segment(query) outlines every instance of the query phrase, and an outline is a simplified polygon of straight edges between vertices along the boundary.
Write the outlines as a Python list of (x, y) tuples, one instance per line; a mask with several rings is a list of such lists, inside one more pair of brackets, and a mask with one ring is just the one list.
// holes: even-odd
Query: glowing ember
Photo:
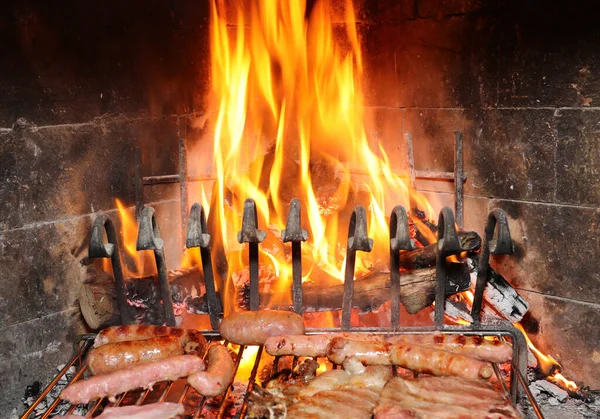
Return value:
[[(247, 346), (244, 350), (235, 378), (236, 381), (244, 382), (248, 382), (251, 375), (252, 370), (256, 360), (256, 356), (258, 351), (259, 346)], [(235, 351), (237, 353), (237, 348), (236, 346), (229, 344), (229, 348)], [(232, 349), (235, 347), (236, 349)]]
[[(333, 25), (332, 12), (326, 2), (317, 1), (307, 16), (305, 1), (268, 0), (270, 1), (235, 2), (229, 11), (222, 1), (212, 1), (210, 34), (213, 105), (216, 112), (213, 129), (214, 149), (213, 159), (217, 179), (212, 198), (221, 236), (214, 238), (228, 255), (241, 247), (235, 239), (240, 228), (244, 200), (250, 197), (256, 201), (260, 225), (284, 229), (290, 199), (297, 196), (303, 204), (303, 225), (308, 228), (310, 240), (303, 248), (306, 271), (303, 275), (306, 280), (315, 267), (331, 277), (341, 280), (348, 213), (343, 214), (350, 197), (365, 193), (369, 216), (369, 235), (376, 243), (372, 254), (359, 254), (356, 265), (357, 277), (367, 272), (377, 258), (387, 256), (388, 233), (386, 200), (408, 206), (409, 189), (402, 178), (392, 170), (386, 154), (379, 143), (373, 150), (367, 140), (361, 81), (363, 66), (352, 1), (346, 3), (343, 24)], [(283, 254), (269, 251), (278, 270), (285, 299), (289, 300), (290, 270)], [(414, 201), (432, 217), (433, 211), (425, 198), (412, 192)], [(235, 20), (235, 27), (228, 25), (227, 18)], [(356, 174), (360, 172), (362, 181), (358, 182)], [(235, 307), (225, 307), (226, 313)]]

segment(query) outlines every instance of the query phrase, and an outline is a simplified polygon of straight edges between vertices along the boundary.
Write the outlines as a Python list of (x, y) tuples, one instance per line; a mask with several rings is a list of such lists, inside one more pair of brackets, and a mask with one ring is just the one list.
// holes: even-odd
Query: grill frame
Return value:
[[(459, 334), (484, 337), (493, 336), (502, 339), (511, 339), (513, 344), (513, 358), (509, 363), (510, 383), (508, 389), (497, 364), (492, 364), (497, 379), (512, 402), (516, 404), (519, 395), (524, 396), (529, 402), (538, 418), (544, 418), (533, 396), (528, 390), (527, 381), (521, 370), (523, 359), (526, 367), (527, 357), (526, 347), (519, 343), (522, 334), (509, 323), (504, 322), (493, 325), (486, 324), (484, 328), (472, 326), (448, 326), (440, 333), (447, 334)], [(157, 401), (173, 400), (187, 405), (192, 398), (199, 397), (194, 415), (185, 415), (186, 418), (200, 418), (207, 401), (222, 400), (214, 417), (221, 418), (233, 417), (243, 419), (246, 415), (248, 407), (248, 398), (256, 381), (263, 354), (263, 345), (258, 347), (250, 375), (245, 387), (242, 404), (236, 407), (234, 415), (229, 409), (227, 401), (232, 389), (231, 385), (225, 394), (212, 399), (200, 396), (182, 379), (172, 382), (163, 382), (155, 384), (155, 388), (163, 388)], [(70, 383), (81, 379), (86, 371), (85, 356), (92, 346), (95, 334), (78, 337), (77, 350), (73, 357), (42, 392), (38, 398), (21, 417), (21, 419), (58, 417), (51, 415), (58, 413), (56, 409), (62, 402), (57, 398), (42, 415), (35, 416), (36, 408), (54, 388), (70, 367), (76, 366), (76, 372)], [(136, 390), (119, 395), (115, 403), (110, 403), (104, 398), (90, 403), (85, 418), (92, 418), (101, 406), (142, 405), (155, 390)], [(405, 334), (414, 335), (441, 332), (434, 326), (422, 327), (374, 328), (352, 328), (351, 332), (389, 335)], [(307, 329), (307, 334), (324, 334), (343, 331), (340, 328)], [(226, 343), (217, 332), (211, 331), (202, 332), (209, 342), (221, 342)], [(237, 345), (238, 349), (235, 366), (237, 372), (244, 353), (250, 346)], [(274, 357), (273, 364), (275, 372), (282, 357)], [(69, 404), (67, 414), (72, 413), (77, 406)], [(296, 365), (299, 358), (295, 356), (291, 364)], [(174, 398), (171, 392), (176, 392)], [(132, 398), (135, 402), (129, 403)]]

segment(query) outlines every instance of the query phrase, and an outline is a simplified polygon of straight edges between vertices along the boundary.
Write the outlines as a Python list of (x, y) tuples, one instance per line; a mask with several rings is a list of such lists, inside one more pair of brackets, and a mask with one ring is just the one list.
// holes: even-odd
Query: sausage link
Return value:
[(250, 311), (234, 313), (225, 318), (221, 323), (220, 328), (220, 332), (222, 337), (232, 343), (243, 345), (263, 345), (266, 341), (268, 337), (288, 334), (301, 335), (305, 333), (304, 323), (302, 317), (295, 313), (288, 311), (271, 310), (267, 311)]
[(452, 375), (470, 379), (489, 378), (493, 372), (491, 366), (487, 363), (462, 355), (418, 345), (362, 342), (353, 341), (340, 338), (335, 338), (331, 343), (328, 357), (332, 362), (340, 364), (348, 357), (355, 357), (364, 363), (378, 365), (398, 365), (416, 372), (442, 376)]
[(175, 337), (179, 339), (186, 354), (198, 355), (202, 354), (206, 345), (206, 338), (199, 332), (192, 329), (184, 329), (150, 325), (126, 325), (122, 326), (115, 326), (109, 327), (101, 331), (97, 336), (94, 343), (94, 347), (96, 348), (109, 343), (142, 340), (159, 337)]
[(383, 335), (354, 333), (348, 332), (335, 333), (308, 335), (293, 335), (273, 336), (268, 338), (265, 343), (265, 349), (268, 354), (275, 356), (282, 356), (287, 355), (312, 357), (327, 356), (330, 344), (333, 339), (337, 337), (364, 342), (383, 342), (385, 339)]
[(211, 397), (217, 396), (225, 392), (234, 379), (234, 363), (227, 347), (220, 345), (213, 345), (208, 349), (207, 360), (207, 370), (193, 374), (188, 377), (188, 382), (200, 395)]
[(509, 361), (512, 357), (513, 352), (511, 343), (495, 340), (487, 340), (479, 336), (450, 335), (438, 334), (433, 334), (429, 335), (398, 335), (389, 337), (387, 341), (393, 344), (405, 343), (422, 345), (455, 353), (466, 355), (482, 361), (501, 363)]
[(147, 363), (177, 355), (182, 355), (184, 351), (179, 339), (175, 337), (162, 336), (150, 339), (109, 343), (93, 349), (89, 353), (87, 359), (87, 364), (88, 368), (93, 375), (104, 374), (135, 365)]

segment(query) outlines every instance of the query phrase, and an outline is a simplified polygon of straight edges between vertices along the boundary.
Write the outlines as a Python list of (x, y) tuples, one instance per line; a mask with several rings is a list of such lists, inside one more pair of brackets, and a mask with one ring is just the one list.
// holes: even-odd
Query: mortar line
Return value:
[(556, 299), (556, 300), (587, 305), (600, 309), (600, 303), (596, 303), (589, 301), (575, 299), (573, 298), (557, 296), (546, 294), (538, 291), (525, 289), (521, 288), (516, 288), (515, 286), (515, 290), (524, 292), (536, 294), (552, 299)]
[(79, 311), (78, 307), (70, 307), (70, 308), (53, 313), (47, 314), (40, 317), (36, 317), (36, 318), (23, 321), (0, 328), (0, 331), (15, 327), (26, 325), (33, 322), (40, 320), (46, 319), (52, 317), (67, 313)]
[[(585, 205), (554, 203), (538, 201), (513, 199), (492, 197), (480, 195), (465, 194), (464, 196), (472, 198), (511, 202), (518, 203), (522, 203), (540, 205), (556, 207), (563, 207), (577, 209), (581, 209), (596, 210), (600, 209), (600, 207)], [(418, 189), (419, 192), (423, 192), (434, 193), (444, 195), (454, 196), (454, 193), (450, 192), (429, 190), (427, 189)]]
[[(89, 218), (97, 216), (101, 213), (110, 214), (118, 212), (118, 209), (114, 208), (116, 209), (103, 210), (71, 217), (65, 217), (52, 220), (29, 223), (25, 224), (22, 226), (11, 229), (4, 230), (0, 232), (0, 235), (7, 233), (32, 229), (46, 226), (54, 224), (63, 222), (76, 221), (85, 218)], [(163, 204), (179, 202), (179, 199), (168, 199), (170, 200), (153, 201), (155, 202), (148, 203), (148, 205), (159, 205)], [(135, 206), (130, 206), (132, 207), (127, 207), (128, 209), (135, 208)]]

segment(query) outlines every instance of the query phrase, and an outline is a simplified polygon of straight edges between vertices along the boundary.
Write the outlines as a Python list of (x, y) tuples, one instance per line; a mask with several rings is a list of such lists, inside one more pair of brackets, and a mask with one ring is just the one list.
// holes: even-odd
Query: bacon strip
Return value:
[(370, 388), (352, 387), (336, 389), (336, 390), (323, 391), (307, 399), (302, 399), (288, 408), (287, 412), (286, 419), (332, 419), (337, 418), (370, 419), (372, 416), (372, 412), (376, 405), (379, 399), (379, 392)]
[(340, 364), (350, 357), (355, 357), (365, 364), (386, 365), (398, 365), (416, 372), (443, 376), (450, 375), (473, 379), (491, 377), (493, 371), (490, 365), (466, 356), (417, 345), (362, 342), (353, 341), (342, 338), (335, 338), (331, 343), (328, 357), (332, 362)]
[(381, 394), (381, 400), (375, 411), (375, 419), (396, 419), (400, 418), (425, 419), (434, 417), (441, 419), (477, 419), (481, 418), (498, 419), (511, 419), (522, 418), (503, 394), (496, 392), (489, 383), (479, 380), (474, 381), (455, 377), (423, 377), (413, 380), (408, 380), (397, 377), (388, 381)]
[(124, 392), (142, 387), (147, 388), (151, 387), (154, 383), (167, 380), (172, 381), (205, 369), (204, 361), (199, 357), (191, 355), (180, 355), (151, 363), (139, 365), (102, 375), (98, 375), (85, 380), (78, 381), (71, 384), (62, 391), (59, 397), (73, 404), (87, 403), (91, 400), (107, 396), (112, 400), (115, 396)]

